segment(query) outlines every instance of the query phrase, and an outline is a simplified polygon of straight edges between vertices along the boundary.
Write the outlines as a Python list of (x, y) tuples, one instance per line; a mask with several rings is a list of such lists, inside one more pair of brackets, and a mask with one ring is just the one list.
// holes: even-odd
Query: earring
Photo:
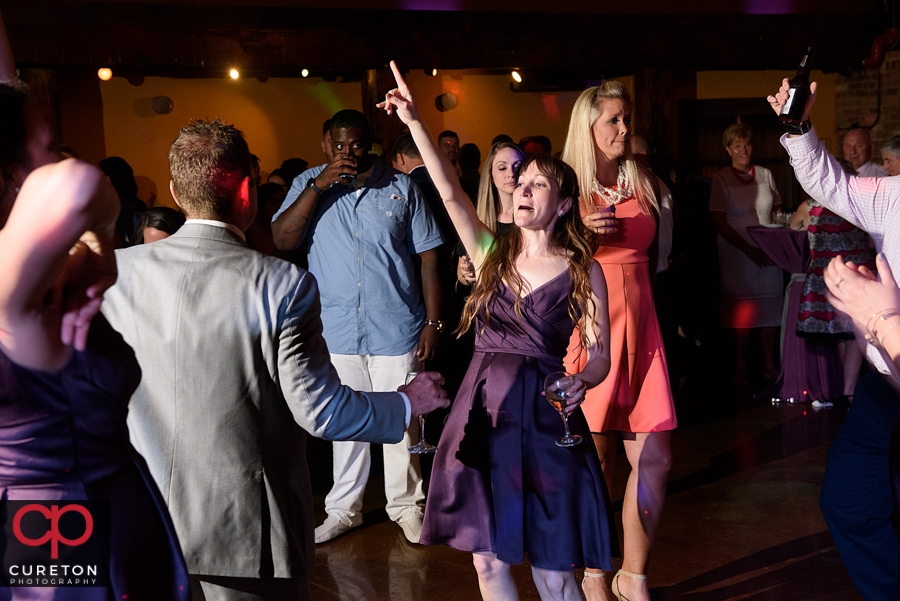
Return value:
[(563, 216), (564, 212), (558, 212), (558, 216), (560, 217)]

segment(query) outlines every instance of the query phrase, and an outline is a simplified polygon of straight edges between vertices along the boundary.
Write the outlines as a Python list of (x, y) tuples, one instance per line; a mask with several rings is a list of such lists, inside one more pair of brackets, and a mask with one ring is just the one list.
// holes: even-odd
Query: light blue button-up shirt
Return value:
[[(318, 280), (322, 309), (323, 333), (330, 352), (339, 354), (396, 356), (409, 352), (417, 344), (425, 318), (425, 309), (411, 256), (438, 247), (443, 241), (438, 225), (415, 183), (405, 175), (376, 161), (372, 173), (360, 189), (348, 184), (336, 184), (320, 194), (307, 231), (309, 270)], [(322, 171), (317, 166), (298, 176), (276, 218), (295, 202), (315, 170)]]

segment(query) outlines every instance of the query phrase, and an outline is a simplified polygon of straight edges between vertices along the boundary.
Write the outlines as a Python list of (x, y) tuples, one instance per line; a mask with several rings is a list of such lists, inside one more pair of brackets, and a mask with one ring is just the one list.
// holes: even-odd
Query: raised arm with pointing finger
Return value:
[(439, 150), (421, 117), (411, 93), (395, 62), (391, 61), (390, 65), (396, 80), (397, 86), (386, 94), (385, 100), (376, 106), (385, 110), (389, 115), (395, 113), (408, 126), (426, 167), (454, 225), (464, 247), (470, 250), (470, 256), (477, 272), (481, 265), (492, 242), (494, 233), (480, 221), (475, 208), (461, 186), (454, 167), (443, 153)]

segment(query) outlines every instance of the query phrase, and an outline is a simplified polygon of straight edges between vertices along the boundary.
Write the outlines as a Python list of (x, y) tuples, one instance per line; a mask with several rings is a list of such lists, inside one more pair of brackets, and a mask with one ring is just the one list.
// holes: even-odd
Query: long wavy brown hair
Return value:
[[(577, 323), (583, 349), (588, 347), (586, 320), (596, 309), (590, 283), (590, 272), (593, 250), (588, 241), (586, 229), (582, 222), (578, 205), (578, 180), (574, 170), (562, 160), (546, 154), (535, 154), (525, 159), (518, 170), (521, 174), (533, 163), (542, 174), (557, 181), (560, 199), (573, 198), (572, 203), (568, 211), (558, 218), (554, 228), (552, 239), (553, 249), (568, 256), (568, 266), (570, 274), (570, 286), (568, 302), (568, 313), (573, 322)], [(490, 301), (502, 290), (502, 286), (509, 285), (516, 295), (515, 312), (521, 320), (520, 304), (525, 283), (514, 262), (522, 247), (523, 239), (519, 228), (515, 227), (503, 235), (496, 235), (481, 267), (480, 273), (464, 308), (460, 324), (456, 331), (460, 335), (469, 329), (479, 312), (484, 314), (483, 331), (490, 318)]]

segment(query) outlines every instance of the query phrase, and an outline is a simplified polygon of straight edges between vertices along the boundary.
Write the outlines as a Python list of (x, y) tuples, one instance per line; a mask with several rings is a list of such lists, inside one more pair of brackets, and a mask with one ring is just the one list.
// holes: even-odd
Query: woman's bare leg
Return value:
[(575, 575), (574, 571), (558, 571), (539, 568), (532, 566), (532, 572), (534, 581), (542, 601), (582, 601), (581, 593), (575, 579)]
[[(671, 431), (650, 433), (638, 433), (623, 436), (626, 455), (632, 467), (627, 483), (622, 512), (624, 533), (623, 570), (637, 574), (647, 574), (650, 557), (666, 493), (666, 485), (671, 464)], [(620, 593), (631, 601), (650, 601), (648, 581), (635, 579), (621, 574), (617, 579)]]
[(478, 575), (479, 587), (484, 601), (518, 601), (519, 599), (515, 583), (511, 575), (510, 564), (497, 559), (496, 555), (491, 553), (473, 553), (473, 561)]
[[(612, 477), (617, 453), (618, 432), (613, 431), (605, 433), (592, 433), (592, 437), (600, 459), (602, 472), (607, 486), (607, 490), (611, 490)], [(583, 590), (586, 601), (611, 601), (612, 597), (607, 579), (603, 577), (593, 577), (586, 575), (582, 585)], [(589, 573), (602, 574), (602, 569), (588, 567), (584, 570)]]

